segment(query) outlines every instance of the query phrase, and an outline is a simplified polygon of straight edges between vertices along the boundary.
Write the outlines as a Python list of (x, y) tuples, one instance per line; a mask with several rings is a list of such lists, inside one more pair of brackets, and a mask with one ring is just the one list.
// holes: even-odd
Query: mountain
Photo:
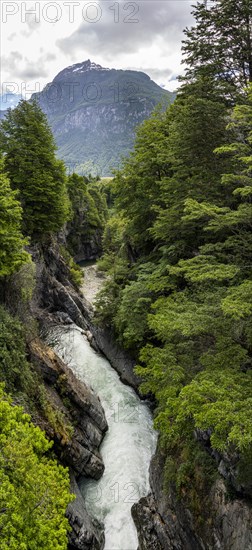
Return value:
[(120, 166), (121, 157), (128, 155), (133, 146), (136, 126), (149, 117), (154, 107), (162, 101), (169, 104), (174, 98), (174, 94), (165, 90), (152, 81), (149, 76), (142, 72), (127, 70), (108, 69), (88, 60), (68, 67), (59, 73), (50, 84), (46, 85), (43, 91), (32, 96), (37, 99), (47, 118), (53, 132), (59, 149), (58, 154), (65, 162), (70, 172), (76, 171), (80, 173), (107, 176), (111, 175), (111, 168)]

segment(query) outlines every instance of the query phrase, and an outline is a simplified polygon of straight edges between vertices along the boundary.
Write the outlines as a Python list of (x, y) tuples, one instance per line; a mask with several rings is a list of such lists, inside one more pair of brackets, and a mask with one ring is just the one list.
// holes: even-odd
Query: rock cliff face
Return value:
[(42, 92), (33, 95), (39, 102), (48, 119), (56, 140), (59, 150), (59, 155), (65, 162), (71, 172), (76, 171), (85, 174), (91, 173), (106, 176), (111, 175), (111, 167), (117, 168), (120, 163), (121, 157), (127, 155), (132, 148), (133, 144), (136, 126), (149, 117), (154, 107), (162, 100), (169, 102), (173, 100), (174, 94), (162, 89), (156, 84), (144, 73), (136, 71), (130, 71), (107, 69), (88, 60), (66, 68), (55, 77), (52, 83), (48, 84)]
[(91, 519), (86, 509), (85, 505), (74, 476), (70, 473), (71, 485), (71, 492), (76, 495), (75, 499), (68, 507), (67, 512), (67, 516), (73, 531), (69, 535), (69, 543), (68, 550), (101, 550), (104, 546), (105, 540), (99, 524), (95, 520)]
[(164, 487), (164, 458), (161, 453), (157, 452), (151, 463), (150, 478), (152, 494), (145, 498), (141, 499), (139, 503), (133, 505), (132, 514), (139, 533), (139, 550), (252, 550), (252, 512), (251, 505), (243, 499), (229, 496), (223, 480), (220, 478), (214, 482), (207, 501), (210, 506), (205, 510), (206, 503), (202, 499), (202, 509), (206, 519), (201, 526), (197, 525), (193, 516), (181, 498), (179, 501), (172, 486), (165, 492)]
[(241, 479), (241, 474), (239, 466), (240, 458), (237, 452), (230, 454), (226, 452), (221, 453), (212, 448), (210, 443), (211, 431), (209, 430), (195, 430), (195, 438), (203, 445), (205, 449), (213, 458), (215, 460), (217, 469), (220, 474), (240, 497), (249, 498), (251, 499), (252, 495), (252, 486), (251, 471)]
[[(98, 479), (102, 474), (104, 470), (102, 459), (98, 450), (104, 434), (108, 428), (103, 409), (97, 396), (86, 386), (76, 378), (69, 368), (64, 364), (51, 348), (47, 346), (41, 341), (37, 339), (31, 341), (29, 345), (30, 359), (42, 377), (45, 385), (46, 390), (51, 402), (64, 417), (68, 421), (70, 426), (74, 426), (74, 430), (72, 435), (67, 437), (64, 433), (59, 433), (46, 424), (43, 427), (54, 441), (57, 453), (63, 463), (71, 467), (77, 475), (86, 475)], [(69, 404), (68, 408), (64, 403), (66, 399)]]
[(137, 390), (140, 380), (134, 373), (133, 369), (135, 364), (122, 349), (116, 344), (112, 334), (108, 331), (94, 326), (93, 319), (93, 311), (91, 305), (81, 295), (78, 290), (74, 288), (70, 281), (69, 270), (60, 254), (56, 243), (51, 243), (42, 250), (34, 247), (31, 251), (34, 260), (36, 264), (37, 278), (37, 283), (33, 306), (34, 315), (41, 319), (42, 323), (57, 319), (63, 323), (70, 322), (74, 322), (83, 330), (91, 332), (92, 336), (91, 341), (91, 345), (101, 352), (108, 358), (112, 365), (118, 372), (123, 382), (132, 386)]
[[(43, 385), (47, 401), (50, 405), (50, 412), (45, 416), (44, 411), (37, 410), (33, 419), (35, 423), (41, 427), (54, 442), (54, 449), (60, 462), (70, 468), (71, 490), (76, 495), (76, 499), (70, 504), (67, 510), (67, 516), (72, 529), (69, 535), (69, 550), (101, 550), (104, 546), (104, 536), (103, 527), (90, 517), (87, 511), (76, 481), (81, 474), (97, 479), (103, 474), (104, 466), (99, 450), (100, 444), (107, 429), (107, 422), (99, 399), (91, 389), (77, 379), (73, 373), (56, 354), (51, 348), (37, 337), (28, 343), (29, 358), (43, 381)], [(59, 252), (57, 242), (51, 242), (43, 246), (33, 246), (30, 251), (36, 266), (36, 287), (31, 305), (32, 314), (34, 318), (38, 319), (42, 328), (46, 327), (49, 322), (66, 324), (75, 321), (81, 328), (87, 328), (87, 323), (82, 315), (86, 313), (85, 305), (70, 281), (70, 274), (69, 269)]]
[[(101, 233), (98, 229), (92, 237), (90, 237), (88, 243), (81, 235), (73, 251), (73, 255), (75, 262), (79, 262), (93, 260), (97, 260), (101, 256), (102, 252), (102, 242)], [(71, 232), (69, 232), (70, 236), (71, 238)]]

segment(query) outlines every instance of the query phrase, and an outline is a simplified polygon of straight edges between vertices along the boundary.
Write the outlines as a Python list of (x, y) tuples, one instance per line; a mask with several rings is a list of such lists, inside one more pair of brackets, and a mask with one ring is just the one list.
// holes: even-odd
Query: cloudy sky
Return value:
[(128, 1), (100, 0), (92, 1), (88, 0), (26, 1), (17, 0), (1, 2), (1, 55), (2, 59), (1, 72), (2, 92), (7, 83), (13, 83), (8, 87), (16, 93), (22, 93), (41, 90), (47, 82), (51, 82), (56, 74), (67, 66), (89, 59), (105, 67), (142, 70), (151, 76), (154, 81), (170, 90), (176, 89), (176, 76), (181, 72), (181, 41), (183, 37), (183, 29), (193, 23), (191, 12), (191, 0), (144, 0)]

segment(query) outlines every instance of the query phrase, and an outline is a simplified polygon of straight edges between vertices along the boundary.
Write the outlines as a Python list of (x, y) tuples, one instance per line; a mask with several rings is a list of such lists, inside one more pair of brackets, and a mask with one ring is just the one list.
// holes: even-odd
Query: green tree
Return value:
[(227, 97), (236, 97), (252, 79), (252, 9), (251, 0), (213, 0), (209, 3), (201, 0), (194, 8), (193, 14), (197, 24), (193, 27), (185, 30), (186, 38), (183, 42), (183, 52), (185, 56), (186, 72), (184, 79), (188, 82), (193, 83), (199, 79), (208, 80), (214, 84), (215, 92), (223, 94)]
[[(146, 334), (147, 316), (151, 302), (163, 290), (169, 290), (173, 284), (167, 270), (167, 264), (175, 264), (180, 258), (193, 256), (198, 246), (207, 240), (207, 235), (201, 230), (204, 224), (200, 218), (197, 222), (184, 219), (184, 205), (187, 197), (215, 199), (220, 205), (224, 194), (220, 179), (226, 161), (224, 156), (214, 154), (213, 150), (219, 145), (227, 143), (228, 139), (226, 131), (227, 117), (226, 107), (223, 103), (194, 96), (189, 92), (176, 101), (165, 113), (159, 111), (139, 129), (136, 142), (136, 149), (126, 162), (124, 168), (115, 178), (115, 210), (105, 229), (103, 242), (104, 248), (103, 266), (109, 270), (110, 278), (106, 286), (108, 302), (103, 293), (98, 302), (99, 320), (104, 313), (107, 323), (109, 314), (120, 340), (128, 347), (134, 348), (142, 345)], [(132, 314), (125, 313), (128, 306)]]
[(238, 467), (242, 476), (241, 465), (248, 464), (252, 446), (252, 428), (246, 412), (250, 406), (252, 353), (251, 344), (252, 316), (251, 287), (252, 283), (251, 228), (252, 222), (251, 199), (252, 134), (251, 129), (252, 112), (251, 87), (248, 91), (247, 104), (235, 107), (230, 124), (236, 135), (236, 141), (217, 150), (216, 154), (226, 155), (230, 160), (230, 172), (222, 175), (221, 181), (224, 189), (231, 190), (231, 196), (224, 194), (221, 205), (198, 201), (188, 198), (185, 202), (184, 219), (196, 224), (199, 218), (203, 224), (202, 231), (208, 236), (207, 243), (196, 249), (196, 254), (189, 258), (183, 258), (174, 266), (169, 266), (168, 270), (175, 286), (169, 296), (162, 296), (152, 305), (152, 311), (148, 316), (148, 327), (153, 331), (155, 344), (148, 344), (142, 351), (140, 357), (144, 364), (136, 370), (144, 378), (143, 391), (154, 391), (159, 403), (156, 421), (165, 444), (171, 449), (181, 446), (183, 438), (191, 438), (193, 429), (210, 430), (212, 447), (231, 454), (235, 450), (240, 453), (241, 461)]
[(153, 240), (150, 234), (149, 230), (156, 218), (155, 207), (162, 201), (161, 184), (162, 178), (169, 175), (171, 171), (169, 160), (168, 140), (169, 130), (169, 109), (166, 113), (159, 109), (154, 112), (152, 117), (144, 122), (138, 129), (136, 137), (135, 146), (134, 150), (128, 159), (125, 160), (124, 166), (122, 171), (117, 173), (114, 182), (116, 198), (116, 205), (120, 210), (124, 217), (127, 223), (127, 232), (132, 254), (135, 258), (140, 254), (149, 253), (153, 246)]
[(166, 154), (170, 162), (170, 175), (162, 178), (161, 183), (161, 189), (162, 205), (156, 207), (156, 218), (149, 232), (154, 238), (154, 242), (166, 248), (166, 258), (175, 263), (179, 257), (193, 255), (204, 235), (202, 231), (202, 225), (195, 223), (191, 224), (189, 220), (183, 220), (184, 202), (189, 197), (201, 200), (205, 198), (213, 199), (218, 202), (222, 201), (223, 190), (220, 184), (220, 178), (225, 166), (225, 160), (221, 155), (217, 157), (214, 153), (214, 149), (228, 140), (226, 129), (227, 121), (227, 111), (225, 105), (220, 102), (194, 95), (188, 89), (169, 109), (170, 113), (169, 136), (166, 140), (167, 150)]
[[(219, 0), (209, 4), (209, 10), (201, 1), (196, 8), (197, 27), (188, 32), (184, 50), (188, 57), (187, 81), (174, 103), (162, 117), (154, 117), (139, 131), (135, 150), (116, 179), (114, 213), (107, 226), (104, 237), (105, 255), (102, 261), (110, 276), (98, 302), (98, 316), (115, 329), (118, 340), (140, 359), (136, 373), (141, 376), (143, 393), (153, 392), (157, 402), (155, 422), (161, 436), (161, 445), (167, 455), (166, 470), (192, 511), (196, 499), (198, 514), (201, 509), (197, 480), (197, 472), (213, 481), (213, 463), (205, 462), (206, 470), (200, 466), (205, 442), (210, 452), (217, 449), (227, 467), (235, 463), (235, 471), (244, 482), (244, 490), (251, 495), (252, 424), (246, 412), (251, 405), (252, 329), (251, 275), (252, 227), (252, 91), (241, 87), (251, 80), (249, 33), (245, 23), (251, 16), (251, 1)], [(231, 110), (230, 105), (236, 99), (238, 104)], [(197, 445), (196, 438), (200, 438), (202, 449)], [(129, 254), (129, 244), (134, 252)]]
[(67, 550), (67, 540), (68, 522), (65, 516), (66, 507), (72, 498), (69, 492), (69, 478), (66, 470), (49, 457), (47, 453), (52, 445), (45, 437), (42, 431), (38, 428), (33, 426), (28, 415), (24, 414), (21, 407), (13, 407), (10, 400), (3, 391), (1, 386), (0, 393), (0, 522), (1, 546), (2, 550), (63, 550)]
[[(246, 277), (251, 275), (251, 267), (252, 263), (251, 248), (252, 243), (251, 238), (252, 210), (251, 212), (252, 180), (251, 168), (252, 164), (252, 87), (250, 86), (247, 91), (245, 105), (238, 105), (234, 108), (229, 125), (232, 129), (235, 140), (230, 144), (217, 148), (215, 152), (216, 156), (227, 157), (229, 164), (229, 172), (222, 174), (221, 181), (225, 200), (219, 205), (209, 202), (186, 199), (185, 205), (184, 219), (195, 223), (200, 219), (204, 222), (204, 230), (209, 242), (201, 250), (201, 255), (191, 260), (191, 266), (196, 268), (198, 263), (204, 264), (203, 255), (213, 256), (215, 263), (226, 263), (226, 268), (232, 263), (236, 268), (236, 272), (240, 271), (241, 273), (237, 280), (238, 283)], [(223, 274), (225, 271), (224, 265), (222, 266)]]
[(70, 200), (72, 212), (72, 219), (68, 226), (68, 243), (71, 253), (77, 254), (82, 245), (89, 246), (91, 239), (95, 240), (97, 250), (101, 251), (101, 240), (107, 214), (107, 208), (105, 195), (99, 189), (99, 182), (95, 181), (89, 183), (88, 179), (74, 173), (68, 177), (67, 188)]
[(55, 157), (56, 146), (45, 116), (35, 101), (29, 102), (22, 100), (14, 110), (9, 109), (5, 118), (1, 123), (0, 132), (0, 147), (5, 156), (5, 166), (13, 189), (17, 189), (23, 210), (24, 231), (34, 240), (41, 239), (45, 234), (58, 231), (67, 219), (68, 215), (68, 202), (66, 190), (66, 178), (64, 164)]
[(25, 329), (17, 319), (12, 317), (1, 305), (0, 310), (0, 382), (4, 382), (5, 384), (6, 391), (20, 396), (20, 392), (25, 393), (31, 396), (35, 391), (35, 386), (34, 377), (30, 365), (27, 360), (26, 352), (25, 333)]
[(23, 247), (29, 242), (24, 239), (21, 232), (22, 210), (21, 206), (17, 198), (17, 193), (11, 189), (9, 181), (4, 171), (4, 165), (3, 160), (0, 159), (0, 277), (8, 276), (18, 270), (22, 265), (28, 261), (30, 257)]

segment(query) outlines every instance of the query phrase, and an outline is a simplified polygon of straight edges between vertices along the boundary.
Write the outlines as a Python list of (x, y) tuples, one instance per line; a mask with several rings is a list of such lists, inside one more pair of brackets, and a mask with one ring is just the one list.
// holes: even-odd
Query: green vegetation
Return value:
[[(38, 403), (45, 417), (49, 422), (54, 431), (54, 433), (60, 435), (62, 446), (69, 442), (74, 432), (74, 428), (69, 421), (65, 414), (60, 410), (57, 407), (50, 399), (45, 389), (44, 385), (40, 383), (37, 388)], [(61, 394), (61, 391), (58, 392)]]
[[(97, 301), (96, 321), (112, 327), (118, 339), (138, 361), (137, 373), (142, 376), (142, 392), (153, 392), (157, 400), (156, 425), (160, 431), (161, 443), (167, 454), (167, 476), (174, 480), (180, 494), (188, 493), (195, 502), (192, 485), (196, 488), (201, 446), (195, 442), (195, 434), (208, 434), (212, 448), (236, 458), (238, 475), (244, 480), (252, 452), (252, 424), (249, 415), (252, 387), (252, 315), (252, 242), (251, 235), (252, 213), (251, 205), (252, 183), (252, 85), (245, 87), (252, 79), (252, 47), (247, 35), (246, 20), (252, 18), (252, 4), (246, 1), (220, 0), (207, 9), (203, 1), (196, 8), (196, 28), (188, 31), (184, 48), (188, 65), (184, 84), (174, 103), (165, 113), (159, 110), (139, 128), (134, 151), (114, 179), (114, 208), (104, 234), (104, 255), (99, 265), (108, 271), (109, 277)], [(206, 465), (205, 471), (212, 479), (213, 465)], [(242, 57), (240, 41), (244, 38), (244, 57)], [(209, 49), (207, 31), (213, 36)], [(214, 31), (218, 27), (217, 41)]]
[(68, 250), (62, 244), (60, 247), (60, 252), (65, 261), (65, 262), (69, 268), (71, 281), (78, 288), (82, 284), (83, 280), (83, 273), (81, 269), (78, 264), (75, 263), (71, 255)]
[(68, 233), (67, 242), (70, 253), (74, 255), (79, 253), (79, 249), (85, 250), (92, 242), (94, 247), (97, 251), (97, 253), (101, 252), (101, 241), (107, 215), (107, 207), (106, 196), (100, 183), (99, 178), (92, 178), (91, 174), (88, 178), (84, 177), (74, 173), (68, 177), (67, 188), (72, 210), (71, 221), (68, 225)]
[(27, 360), (25, 338), (25, 332), (24, 328), (18, 320), (14, 318), (1, 305), (0, 310), (0, 380), (5, 383), (5, 388), (7, 392), (11, 393), (15, 392), (16, 396), (30, 396), (35, 394), (36, 386), (30, 365)]
[(65, 550), (67, 546), (68, 521), (64, 517), (66, 507), (72, 498), (69, 492), (69, 478), (66, 470), (51, 459), (48, 453), (51, 446), (40, 429), (33, 426), (28, 415), (24, 413), (21, 407), (13, 407), (10, 400), (1, 387), (0, 392), (0, 492), (1, 512), (0, 517), (1, 549), (6, 550), (38, 550)]
[(232, 100), (236, 98), (252, 80), (251, 32), (251, 0), (212, 0), (209, 7), (206, 2), (198, 2), (194, 9), (193, 14), (196, 22), (195, 26), (185, 31), (186, 38), (183, 42), (183, 50), (185, 57), (186, 73), (182, 80), (192, 83), (208, 79), (214, 83), (211, 93), (224, 95), (226, 99)]
[[(97, 303), (96, 322), (112, 328), (118, 340), (138, 362), (136, 371), (142, 378), (141, 392), (154, 394), (157, 403), (155, 421), (160, 433), (160, 443), (167, 457), (165, 471), (167, 482), (172, 482), (180, 494), (202, 522), (201, 495), (205, 500), (216, 474), (215, 463), (204, 448), (204, 443), (235, 464), (238, 480), (251, 495), (252, 422), (248, 413), (252, 404), (252, 233), (252, 56), (251, 33), (252, 6), (250, 0), (213, 0), (209, 9), (203, 0), (195, 8), (196, 27), (187, 31), (183, 48), (187, 65), (184, 82), (175, 102), (165, 111), (160, 107), (138, 130), (134, 150), (111, 182), (73, 174), (67, 178), (63, 163), (56, 159), (54, 141), (44, 115), (36, 103), (21, 101), (17, 108), (9, 112), (0, 127), (0, 150), (3, 158), (0, 164), (0, 377), (6, 388), (0, 388), (0, 516), (1, 548), (5, 550), (66, 549), (67, 522), (63, 515), (70, 499), (68, 475), (49, 455), (51, 444), (15, 403), (21, 404), (34, 416), (41, 413), (65, 444), (71, 438), (73, 428), (62, 412), (55, 409), (40, 378), (26, 358), (26, 341), (37, 333), (29, 324), (29, 305), (35, 285), (34, 267), (25, 248), (28, 243), (35, 244), (36, 253), (42, 250), (40, 243), (48, 243), (64, 226), (68, 235), (67, 249), (61, 251), (76, 287), (81, 283), (80, 272), (70, 254), (77, 255), (82, 246), (100, 252), (102, 242), (104, 253), (98, 265), (109, 273)], [(114, 153), (114, 143), (111, 138), (103, 160)], [(11, 293), (19, 319), (11, 315)], [(59, 393), (66, 399), (63, 377), (60, 381)], [(73, 140), (68, 153), (78, 152), (77, 143)], [(90, 147), (94, 146), (93, 138), (86, 134)], [(107, 203), (111, 211), (108, 220)]]
[[(30, 550), (40, 548), (46, 549), (55, 547), (59, 550), (66, 550), (68, 525), (65, 515), (66, 508), (71, 499), (69, 492), (69, 478), (66, 470), (59, 466), (49, 451), (52, 446), (40, 429), (33, 426), (27, 414), (24, 415), (22, 407), (14, 407), (12, 402), (22, 404), (25, 410), (29, 410), (33, 418), (44, 417), (65, 444), (73, 435), (73, 428), (64, 414), (53, 405), (38, 374), (28, 360), (26, 350), (26, 335), (27, 327), (21, 324), (19, 320), (11, 316), (4, 307), (0, 305), (0, 378), (1, 382), (0, 389), (0, 503), (1, 512), (0, 517), (1, 548), (8, 548)], [(3, 391), (3, 381), (5, 389), (8, 394)]]
[(29, 255), (24, 251), (24, 247), (27, 242), (23, 237), (21, 232), (22, 210), (19, 202), (17, 199), (17, 193), (11, 189), (9, 181), (4, 171), (4, 167), (3, 160), (0, 159), (0, 277), (9, 276), (29, 260)]
[[(0, 306), (0, 381), (4, 384), (6, 392), (11, 395), (14, 400), (20, 404), (33, 415), (42, 414), (49, 422), (55, 433), (58, 433), (65, 440), (69, 440), (72, 434), (72, 427), (66, 417), (57, 408), (50, 399), (46, 391), (42, 380), (27, 358), (26, 342), (30, 335), (29, 325), (27, 334), (27, 324), (23, 325), (20, 320), (13, 316), (2, 306)], [(64, 395), (63, 388), (62, 395)]]
[(56, 148), (53, 137), (45, 116), (35, 101), (29, 102), (22, 100), (14, 110), (9, 109), (5, 118), (1, 123), (0, 132), (0, 149), (5, 155), (5, 168), (8, 174), (12, 188), (19, 190), (19, 196), (23, 210), (23, 225), (25, 234), (30, 236), (33, 241), (40, 240), (50, 233), (58, 231), (67, 219), (69, 215), (69, 207), (66, 189), (66, 178), (64, 164), (55, 157)]

